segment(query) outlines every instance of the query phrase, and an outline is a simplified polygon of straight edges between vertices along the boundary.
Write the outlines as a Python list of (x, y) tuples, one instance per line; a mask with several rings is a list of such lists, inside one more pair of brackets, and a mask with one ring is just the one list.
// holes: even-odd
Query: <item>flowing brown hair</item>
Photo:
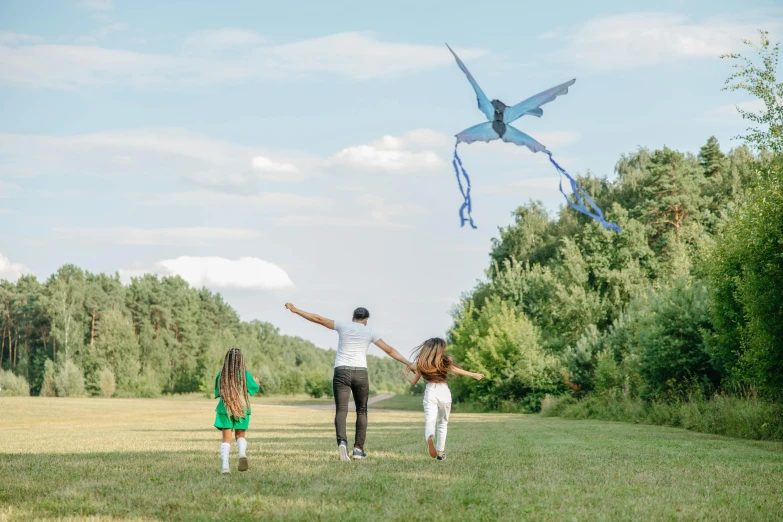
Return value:
[(227, 412), (232, 418), (240, 419), (246, 417), (246, 412), (249, 402), (249, 397), (246, 378), (244, 357), (241, 351), (237, 348), (232, 348), (226, 353), (220, 376), (219, 385), (219, 392), (220, 396), (223, 400)]
[(437, 337), (429, 339), (414, 349), (413, 356), (417, 369), (427, 381), (438, 380), (445, 381), (449, 370), (454, 361), (450, 356), (445, 354), (447, 343), (442, 339)]

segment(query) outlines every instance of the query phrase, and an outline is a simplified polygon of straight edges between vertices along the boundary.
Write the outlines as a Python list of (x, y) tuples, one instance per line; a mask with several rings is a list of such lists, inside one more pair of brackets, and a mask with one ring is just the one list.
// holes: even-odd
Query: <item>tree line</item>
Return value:
[(761, 32), (761, 45), (754, 46), (761, 58), (761, 66), (739, 55), (727, 56), (739, 61), (737, 72), (726, 81), (728, 90), (745, 89), (766, 103), (761, 114), (741, 112), (756, 125), (744, 138), (744, 144), (725, 152), (713, 136), (695, 154), (664, 147), (653, 150), (644, 147), (624, 155), (617, 162), (613, 181), (587, 173), (578, 180), (612, 221), (619, 223), (623, 233), (610, 231), (564, 205), (554, 217), (535, 201), (517, 208), (512, 225), (501, 229), (492, 246), (486, 275), (453, 312), (454, 322), (449, 335), (453, 352), (466, 369), (486, 374), (480, 383), (455, 382), (455, 400), (480, 402), (493, 409), (537, 411), (545, 395), (583, 399), (587, 397), (632, 398), (644, 404), (673, 402), (747, 392), (768, 401), (783, 402), (783, 238), (783, 84), (775, 81), (778, 49)]
[[(322, 350), (301, 338), (281, 335), (276, 327), (264, 321), (243, 321), (221, 296), (205, 288), (192, 288), (180, 277), (145, 276), (134, 278), (128, 286), (122, 284), (118, 275), (94, 274), (68, 263), (42, 283), (33, 275), (21, 276), (16, 283), (0, 281), (0, 368), (3, 394), (23, 394), (69, 396), (97, 395), (131, 397), (154, 397), (164, 394), (201, 392), (210, 393), (226, 351), (237, 346), (245, 353), (248, 369), (259, 376), (263, 394), (309, 393), (314, 396), (330, 395), (335, 350)], [(372, 386), (377, 390), (402, 392), (406, 386), (397, 363), (389, 359), (369, 356), (369, 368)]]

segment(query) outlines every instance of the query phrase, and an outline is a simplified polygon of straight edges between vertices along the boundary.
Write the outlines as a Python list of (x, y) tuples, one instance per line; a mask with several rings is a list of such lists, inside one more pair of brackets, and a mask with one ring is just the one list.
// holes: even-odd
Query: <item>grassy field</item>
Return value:
[(371, 412), (366, 462), (344, 463), (338, 460), (333, 437), (333, 412), (300, 408), (255, 405), (248, 438), (251, 469), (246, 473), (236, 472), (236, 453), (232, 453), (232, 475), (219, 475), (219, 433), (212, 427), (214, 400), (188, 400), (0, 398), (0, 520), (372, 520), (783, 520), (783, 443), (738, 440), (662, 427), (498, 414), (454, 414), (451, 419), (445, 463), (426, 456), (422, 412)]
[(370, 408), (376, 409), (395, 410), (401, 410), (421, 412), (423, 416), (423, 396), (403, 395), (394, 395), (393, 397), (380, 401), (371, 405)]

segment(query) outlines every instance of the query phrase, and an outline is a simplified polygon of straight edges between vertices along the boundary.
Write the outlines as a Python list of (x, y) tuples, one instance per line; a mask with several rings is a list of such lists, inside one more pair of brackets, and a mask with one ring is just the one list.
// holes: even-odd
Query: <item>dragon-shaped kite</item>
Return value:
[[(456, 135), (457, 140), (455, 146), (453, 163), (460, 190), (465, 200), (460, 210), (461, 227), (468, 223), (476, 229), (471, 214), (470, 180), (457, 153), (457, 147), (462, 141), (469, 144), (476, 141), (489, 142), (496, 139), (501, 139), (505, 142), (527, 147), (533, 152), (545, 152), (549, 157), (550, 161), (560, 173), (565, 175), (570, 182), (576, 203), (571, 200), (563, 191), (561, 177), (560, 190), (569, 205), (574, 209), (585, 214), (600, 223), (603, 227), (620, 232), (619, 225), (605, 221), (602, 211), (591, 198), (562, 167), (555, 162), (550, 151), (530, 136), (511, 126), (510, 123), (526, 115), (540, 117), (544, 114), (541, 106), (554, 100), (557, 96), (567, 94), (569, 86), (575, 83), (574, 79), (535, 95), (513, 106), (508, 106), (497, 99), (490, 101), (461, 60), (447, 44), (459, 67), (467, 77), (477, 96), (478, 108), (486, 117), (488, 121), (469, 128)], [(596, 212), (591, 212), (584, 203), (585, 199)], [(465, 178), (467, 189), (463, 186), (460, 175)]]

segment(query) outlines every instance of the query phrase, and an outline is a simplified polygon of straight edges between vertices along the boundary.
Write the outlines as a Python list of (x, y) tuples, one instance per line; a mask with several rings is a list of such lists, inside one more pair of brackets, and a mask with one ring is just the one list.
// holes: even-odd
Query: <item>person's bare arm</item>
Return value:
[(468, 376), (480, 381), (485, 375), (478, 373), (469, 372), (460, 368), (455, 365), (452, 365), (449, 370), (456, 374)]
[(413, 371), (416, 371), (415, 365), (406, 359), (395, 349), (389, 345), (384, 341), (382, 339), (378, 339), (375, 343), (376, 345), (392, 358), (400, 362), (408, 367)]
[(291, 303), (286, 303), (285, 307), (290, 311), (304, 318), (309, 321), (323, 326), (330, 329), (334, 330), (334, 320), (325, 318), (318, 315), (306, 312), (298, 309)]
[(412, 371), (409, 366), (405, 366), (402, 370), (406, 378), (411, 385), (415, 386), (421, 377), (421, 373), (417, 371)]

